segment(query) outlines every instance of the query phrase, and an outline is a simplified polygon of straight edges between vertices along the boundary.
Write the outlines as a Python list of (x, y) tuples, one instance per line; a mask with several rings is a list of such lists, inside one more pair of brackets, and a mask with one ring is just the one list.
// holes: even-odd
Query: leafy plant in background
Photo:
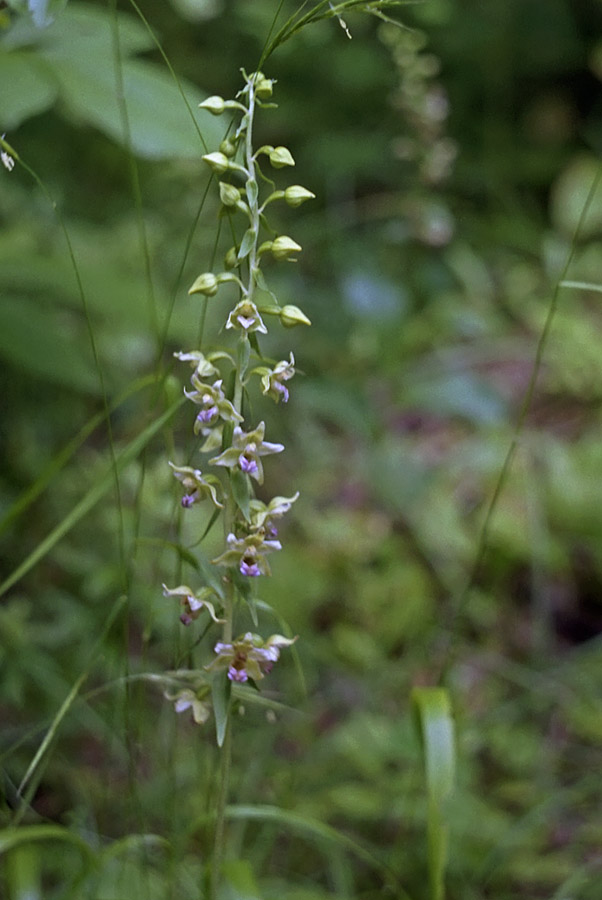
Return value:
[[(209, 455), (208, 465), (227, 470), (225, 481), (191, 466), (169, 464), (185, 491), (181, 506), (187, 509), (206, 498), (216, 510), (200, 538), (204, 539), (222, 511), (227, 548), (212, 561), (215, 571), (204, 570), (206, 583), (195, 591), (187, 585), (164, 589), (165, 597), (175, 597), (184, 608), (180, 621), (188, 626), (205, 611), (214, 624), (223, 625), (222, 640), (215, 644), (215, 661), (201, 669), (179, 670), (168, 675), (168, 696), (179, 712), (191, 708), (195, 722), (204, 724), (213, 708), (222, 759), (221, 785), (217, 806), (210, 894), (217, 897), (224, 847), (224, 830), (231, 752), (231, 683), (256, 685), (269, 672), (282, 649), (295, 641), (276, 633), (265, 639), (250, 630), (235, 638), (233, 629), (241, 603), (245, 603), (256, 626), (258, 601), (251, 586), (255, 578), (271, 574), (266, 555), (280, 548), (276, 524), (299, 496), (274, 498), (266, 504), (254, 496), (253, 481), (261, 485), (264, 479), (262, 457), (283, 451), (283, 445), (266, 442), (264, 421), (246, 431), (248, 382), (260, 384), (263, 393), (277, 402), (289, 400), (288, 382), (295, 373), (293, 353), (279, 362), (263, 358), (257, 337), (268, 333), (262, 317), (277, 316), (285, 328), (311, 324), (298, 305), (279, 304), (260, 267), (267, 254), (277, 260), (289, 260), (302, 248), (286, 235), (271, 234), (265, 209), (279, 199), (295, 208), (315, 195), (297, 184), (278, 190), (260, 169), (264, 157), (275, 170), (295, 164), (286, 147), (267, 145), (254, 149), (253, 128), (256, 109), (269, 105), (273, 83), (260, 72), (245, 77), (245, 86), (231, 102), (214, 95), (198, 105), (217, 116), (233, 111), (241, 117), (233, 135), (224, 137), (218, 152), (205, 154), (204, 160), (218, 177), (222, 214), (246, 219), (246, 229), (239, 239), (231, 222), (235, 243), (225, 256), (226, 271), (198, 276), (188, 293), (210, 299), (225, 284), (235, 284), (240, 296), (227, 318), (224, 329), (240, 333), (235, 351), (204, 348), (201, 325), (200, 348), (176, 353), (180, 360), (193, 363), (192, 390), (184, 393), (199, 409), (193, 430), (204, 439), (199, 452)], [(8, 96), (4, 114), (9, 126), (53, 103), (57, 96), (39, 62), (52, 68), (52, 80), (85, 116), (111, 134), (123, 134), (131, 151), (145, 150), (144, 139), (138, 144), (139, 126), (126, 110), (103, 102), (95, 78), (88, 82), (97, 95), (86, 97), (86, 73), (94, 70), (94, 53), (107, 51), (107, 29), (96, 32), (88, 10), (73, 10), (76, 44), (65, 17), (62, 30), (55, 27), (48, 42), (39, 30), (51, 24), (56, 8), (30, 8), (33, 30), (23, 18), (7, 36), (5, 66), (14, 86), (24, 77), (31, 87), (24, 104), (20, 90)], [(17, 790), (20, 818), (33, 791), (32, 777), (51, 744), (84, 679), (83, 675), (70, 693)], [(8, 881), (16, 889), (35, 884), (36, 878), (27, 874), (30, 853), (18, 834), (7, 831), (4, 846), (13, 849)], [(322, 3), (301, 19), (293, 17), (272, 41), (272, 49), (311, 21), (335, 15), (349, 38), (351, 34), (339, 14), (346, 6), (363, 8), (365, 4), (349, 3), (337, 9)], [(123, 61), (122, 35), (116, 32), (111, 42), (124, 87), (136, 64)], [(3, 138), (2, 162), (8, 171), (21, 159)], [(140, 74), (155, 101), (159, 97), (149, 69)], [(84, 306), (86, 300), (71, 243), (66, 233)], [(439, 856), (436, 892), (440, 890), (445, 855)], [(60, 832), (44, 829), (28, 837), (51, 838)], [(3, 586), (4, 591), (24, 573), (23, 565)], [(153, 156), (167, 148), (157, 149), (155, 131), (148, 148)], [(101, 494), (95, 493), (77, 515), (84, 514)], [(82, 35), (84, 54), (77, 57), (77, 34)], [(131, 31), (127, 52), (140, 47)], [(83, 68), (69, 87), (73, 64)], [(68, 52), (60, 52), (63, 38), (70, 40)], [(117, 480), (120, 464), (114, 454), (113, 469)], [(253, 695), (243, 694), (235, 700), (253, 702)], [(265, 182), (273, 189), (264, 197), (261, 188)], [(26, 565), (31, 566), (41, 555), (36, 551)], [(388, 4), (376, 3), (371, 11), (378, 12)], [(70, 516), (67, 527), (72, 527), (78, 517)], [(64, 533), (64, 528), (51, 538), (53, 543)], [(110, 413), (102, 386), (107, 420)], [(174, 137), (168, 122), (164, 133)], [(141, 102), (142, 116), (149, 105)], [(35, 57), (28, 48), (38, 46)]]

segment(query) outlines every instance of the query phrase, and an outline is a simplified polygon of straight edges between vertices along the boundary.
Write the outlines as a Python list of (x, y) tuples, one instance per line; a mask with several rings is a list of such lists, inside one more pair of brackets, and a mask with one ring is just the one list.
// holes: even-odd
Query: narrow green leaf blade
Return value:
[(427, 785), (428, 805), (427, 825), (430, 892), (431, 900), (443, 900), (445, 893), (444, 878), (447, 861), (449, 824), (444, 803), (454, 785), (455, 759), (454, 731), (449, 694), (444, 688), (415, 688), (412, 694), (412, 701), (420, 736), (424, 759)]
[[(87, 514), (114, 485), (114, 466), (109, 466), (104, 477), (94, 484), (86, 494), (64, 519), (52, 531), (0, 586), (0, 597), (16, 583), (54, 547), (56, 543), (70, 531), (83, 516)], [(117, 458), (115, 466), (118, 472), (135, 459), (157, 432), (161, 430), (186, 399), (181, 398), (169, 407), (165, 413), (147, 427), (137, 438), (133, 440)]]
[(231, 485), (233, 497), (247, 522), (250, 522), (250, 502), (251, 496), (248, 476), (237, 467), (231, 473)]
[(219, 747), (223, 746), (225, 738), (229, 712), (231, 689), (231, 683), (227, 676), (226, 671), (218, 673), (213, 679), (212, 684), (212, 695), (213, 705), (216, 727), (216, 733), (217, 743)]
[(39, 841), (56, 840), (63, 841), (75, 845), (87, 856), (93, 856), (91, 848), (79, 835), (65, 827), (57, 825), (34, 825), (30, 826), (21, 826), (17, 828), (9, 827), (0, 831), (0, 855), (16, 847)]

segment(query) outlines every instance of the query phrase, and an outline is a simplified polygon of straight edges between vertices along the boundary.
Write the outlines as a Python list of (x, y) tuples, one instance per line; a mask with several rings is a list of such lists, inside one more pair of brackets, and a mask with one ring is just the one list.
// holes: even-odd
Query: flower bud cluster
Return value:
[(385, 23), (379, 30), (380, 38), (389, 48), (398, 71), (398, 84), (391, 97), (391, 105), (403, 115), (407, 133), (394, 140), (393, 151), (396, 157), (415, 166), (418, 176), (414, 190), (408, 193), (404, 202), (414, 235), (426, 245), (439, 246), (447, 244), (453, 236), (453, 217), (437, 193), (450, 175), (457, 155), (456, 143), (447, 135), (447, 122), (449, 114), (449, 101), (443, 86), (435, 80), (440, 70), (439, 60), (432, 54), (426, 52), (426, 37), (421, 31), (400, 29)]
[[(302, 248), (290, 235), (275, 233), (267, 223), (266, 208), (279, 200), (294, 209), (315, 195), (297, 183), (279, 189), (261, 169), (263, 165), (279, 172), (296, 165), (287, 147), (266, 145), (253, 149), (253, 120), (258, 109), (271, 107), (274, 82), (258, 72), (248, 75), (243, 70), (244, 86), (233, 101), (212, 95), (199, 106), (214, 116), (230, 115), (234, 120), (219, 149), (202, 157), (211, 172), (216, 176), (222, 215), (230, 217), (235, 243), (225, 251), (223, 271), (204, 271), (195, 279), (188, 293), (206, 303), (221, 303), (217, 297), (223, 284), (234, 286), (238, 295), (232, 307), (224, 310), (223, 335), (229, 338), (230, 347), (204, 352), (199, 349), (177, 352), (176, 358), (191, 365), (193, 371), (184, 395), (196, 407), (192, 430), (200, 441), (198, 452), (206, 456), (202, 466), (169, 464), (184, 493), (180, 503), (186, 511), (206, 500), (212, 510), (212, 522), (221, 515), (226, 536), (225, 549), (211, 561), (216, 573), (209, 583), (193, 588), (185, 584), (170, 588), (163, 584), (164, 596), (178, 600), (182, 624), (189, 626), (197, 620), (222, 627), (221, 639), (214, 646), (216, 657), (205, 669), (206, 675), (193, 691), (188, 683), (180, 690), (167, 695), (175, 704), (176, 711), (191, 710), (195, 722), (206, 722), (210, 711), (209, 681), (224, 672), (230, 682), (260, 681), (278, 660), (281, 648), (290, 646), (295, 639), (276, 634), (264, 639), (249, 631), (234, 639), (235, 620), (243, 604), (250, 600), (255, 579), (272, 574), (267, 556), (282, 549), (277, 525), (298, 498), (298, 493), (265, 501), (255, 495), (264, 483), (264, 458), (284, 452), (284, 444), (266, 440), (265, 421), (247, 421), (246, 397), (253, 386), (276, 403), (289, 401), (289, 384), (295, 373), (295, 359), (270, 360), (263, 357), (259, 341), (268, 331), (265, 319), (276, 317), (285, 329), (312, 324), (303, 311), (294, 304), (281, 305), (267, 285), (262, 266), (267, 262), (293, 262)], [(272, 188), (262, 198), (259, 184)]]

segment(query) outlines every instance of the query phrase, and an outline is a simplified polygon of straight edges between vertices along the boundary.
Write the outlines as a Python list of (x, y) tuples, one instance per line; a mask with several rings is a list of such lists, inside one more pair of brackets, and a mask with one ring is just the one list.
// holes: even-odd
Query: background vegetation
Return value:
[[(427, 897), (426, 788), (409, 702), (412, 686), (445, 683), (452, 697), (457, 739), (458, 780), (445, 812), (450, 826), (448, 896), (457, 900), (533, 898), (596, 900), (600, 897), (602, 684), (602, 354), (601, 280), (602, 192), (597, 190), (602, 123), (602, 8), (596, 0), (429, 0), (395, 10), (401, 30), (372, 15), (345, 13), (351, 41), (335, 17), (308, 27), (279, 48), (264, 68), (277, 82), (278, 109), (263, 118), (264, 140), (292, 148), (298, 180), (318, 196), (296, 213), (290, 229), (305, 251), (297, 265), (278, 272), (280, 297), (307, 310), (314, 328), (292, 332), (301, 377), (278, 424), (288, 452), (272, 466), (266, 495), (302, 491), (262, 598), (278, 607), (296, 635), (303, 678), (289, 658), (271, 678), (268, 695), (284, 704), (277, 716), (251, 707), (236, 725), (232, 802), (279, 808), (281, 817), (239, 818), (230, 823), (230, 897), (296, 898), (398, 896)], [(255, 69), (278, 5), (272, 0), (142, 0), (151, 34), (131, 3), (74, 2), (0, 9), (0, 128), (26, 165), (0, 172), (0, 394), (3, 398), (0, 491), (0, 669), (3, 889), (7, 898), (195, 898), (210, 839), (216, 758), (214, 732), (176, 715), (152, 677), (195, 655), (159, 585), (191, 570), (167, 459), (189, 440), (190, 422), (177, 408), (183, 372), (172, 372), (172, 351), (194, 345), (199, 311), (185, 289), (211, 262), (217, 211), (183, 92), (211, 150), (222, 135), (195, 107), (206, 94), (234, 95), (241, 67)], [(484, 522), (529, 388), (535, 354), (551, 308), (554, 316), (530, 408), (481, 546)]]

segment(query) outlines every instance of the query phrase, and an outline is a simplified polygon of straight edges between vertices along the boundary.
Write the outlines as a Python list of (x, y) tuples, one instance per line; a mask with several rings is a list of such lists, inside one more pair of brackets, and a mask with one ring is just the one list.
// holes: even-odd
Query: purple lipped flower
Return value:
[(286, 403), (289, 398), (289, 392), (284, 382), (289, 380), (295, 375), (294, 360), (294, 356), (290, 352), (290, 357), (288, 361), (282, 360), (272, 369), (261, 367), (255, 370), (261, 377), (263, 393), (270, 396), (277, 402), (281, 400)]
[(284, 403), (288, 402), (289, 398), (289, 390), (285, 385), (278, 382), (273, 382), (273, 390), (280, 394)]
[(264, 334), (267, 334), (267, 329), (254, 303), (248, 300), (241, 300), (230, 313), (226, 325), (227, 329), (233, 328), (242, 329), (245, 333), (257, 331)]
[(194, 722), (198, 724), (204, 724), (209, 718), (211, 711), (211, 703), (208, 698), (209, 690), (209, 686), (203, 686), (195, 691), (188, 688), (181, 689), (175, 693), (165, 692), (164, 697), (174, 703), (175, 713), (181, 713), (187, 710), (191, 710)]
[(277, 541), (265, 541), (263, 535), (258, 532), (239, 538), (233, 533), (229, 534), (227, 538), (228, 549), (216, 559), (212, 560), (212, 564), (236, 567), (244, 575), (254, 577), (261, 575), (270, 575), (271, 573), (269, 565), (265, 557), (266, 553), (281, 550), (281, 543)]
[(231, 445), (219, 455), (209, 460), (211, 465), (222, 466), (232, 468), (237, 467), (252, 476), (259, 484), (263, 484), (263, 466), (260, 458), (269, 454), (282, 452), (285, 447), (281, 444), (264, 441), (265, 429), (265, 424), (262, 420), (255, 429), (249, 432), (244, 432), (239, 426), (235, 426)]
[(170, 462), (169, 464), (172, 469), (174, 476), (180, 481), (184, 488), (185, 492), (182, 498), (181, 503), (184, 508), (189, 508), (197, 502), (209, 497), (216, 507), (222, 508), (222, 505), (218, 499), (218, 492), (221, 488), (220, 482), (215, 476), (211, 475), (203, 476), (201, 471), (192, 467), (184, 466), (176, 466)]
[(259, 566), (254, 556), (247, 555), (246, 557), (242, 557), (240, 562), (239, 569), (242, 575), (252, 577), (257, 577), (262, 574)]
[(255, 474), (258, 470), (258, 465), (256, 460), (246, 452), (239, 455), (239, 465), (242, 471), (250, 475)]
[(242, 669), (238, 669), (233, 666), (230, 666), (228, 672), (228, 678), (232, 681), (239, 683), (245, 683), (248, 679), (248, 675), (244, 668)]
[(180, 600), (183, 610), (179, 618), (182, 623), (187, 626), (191, 624), (205, 608), (215, 623), (223, 623), (223, 619), (218, 618), (215, 611), (214, 603), (220, 599), (212, 588), (208, 587), (204, 587), (195, 593), (188, 585), (181, 585), (173, 589), (169, 589), (166, 585), (163, 585), (163, 593), (165, 597), (175, 597)]
[(258, 681), (271, 671), (273, 665), (279, 658), (281, 648), (290, 646), (295, 642), (296, 638), (289, 639), (277, 634), (271, 636), (266, 640), (262, 639), (259, 635), (248, 632), (230, 643), (218, 642), (213, 649), (218, 656), (210, 665), (206, 667), (209, 672), (227, 668), (229, 680), (244, 683), (250, 678), (254, 681)]
[(197, 421), (204, 425), (208, 425), (216, 421), (219, 416), (219, 412), (218, 408), (215, 404), (205, 408), (200, 411), (197, 416)]

